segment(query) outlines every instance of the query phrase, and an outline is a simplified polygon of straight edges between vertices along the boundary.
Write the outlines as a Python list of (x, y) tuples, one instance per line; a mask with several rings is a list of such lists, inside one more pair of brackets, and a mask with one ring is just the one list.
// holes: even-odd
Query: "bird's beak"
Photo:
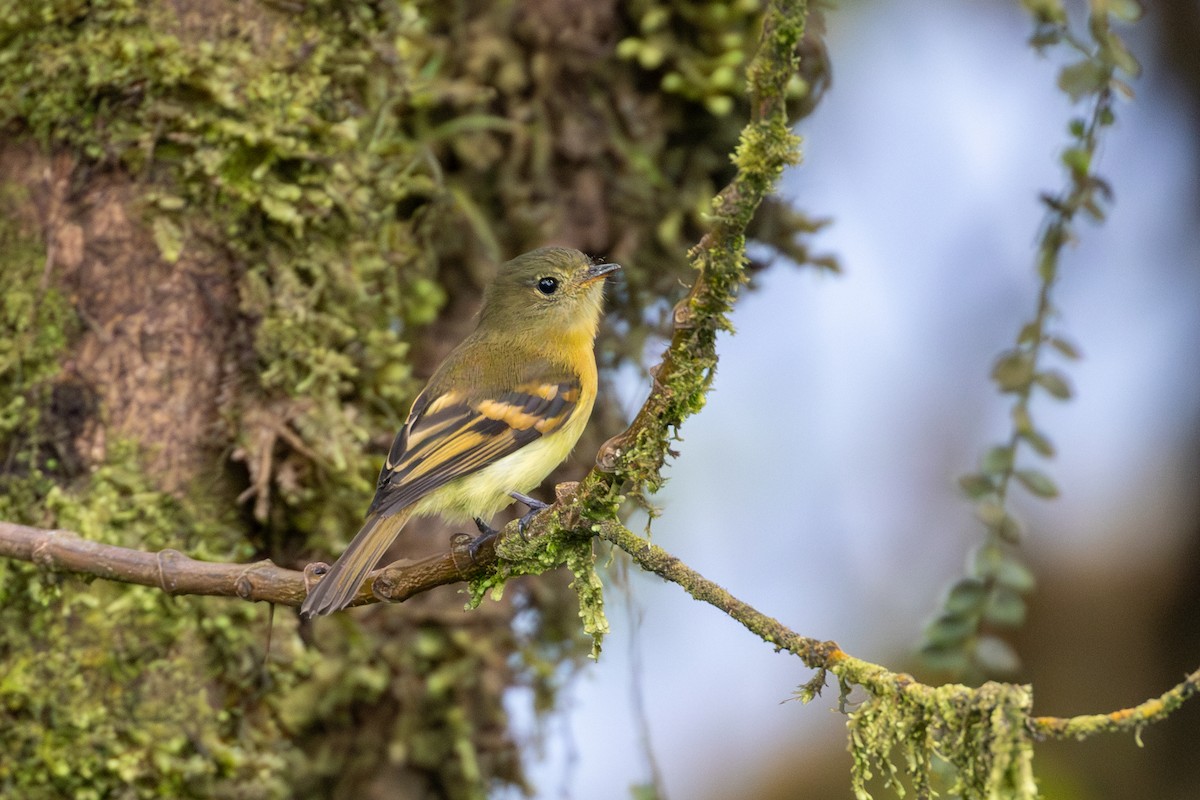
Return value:
[(583, 273), (580, 283), (586, 285), (605, 278), (609, 274), (621, 269), (620, 264), (610, 263), (590, 265)]

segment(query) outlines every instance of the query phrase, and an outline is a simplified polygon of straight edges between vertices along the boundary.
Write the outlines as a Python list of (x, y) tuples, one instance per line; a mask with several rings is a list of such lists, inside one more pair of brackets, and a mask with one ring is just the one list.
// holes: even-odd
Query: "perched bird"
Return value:
[(594, 341), (602, 309), (604, 277), (621, 267), (611, 263), (594, 264), (578, 250), (554, 247), (531, 251), (502, 265), (485, 294), (477, 328), (445, 358), (416, 399), (405, 424), (393, 441), (362, 529), (301, 605), (302, 617), (332, 613), (350, 604), (367, 576), (412, 515), (440, 515), (450, 523), (474, 519), (478, 525), (517, 499), (536, 508), (545, 506), (524, 496), (569, 455), (589, 419), (597, 389)]

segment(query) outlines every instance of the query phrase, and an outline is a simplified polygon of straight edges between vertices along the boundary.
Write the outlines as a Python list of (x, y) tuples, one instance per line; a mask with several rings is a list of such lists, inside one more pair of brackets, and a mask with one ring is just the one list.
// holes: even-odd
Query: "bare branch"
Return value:
[[(32, 562), (42, 567), (158, 588), (169, 594), (223, 596), (299, 607), (309, 588), (328, 568), (322, 561), (310, 564), (302, 571), (283, 568), (266, 559), (248, 564), (199, 561), (173, 549), (149, 552), (89, 541), (70, 531), (41, 529), (0, 521), (0, 556)], [(360, 605), (383, 600), (398, 602), (439, 586), (475, 578), (496, 562), (494, 543), (488, 539), (480, 540), (472, 557), (464, 545), (471, 537), (456, 538), (449, 551), (417, 561), (399, 561), (372, 572), (354, 604)]]

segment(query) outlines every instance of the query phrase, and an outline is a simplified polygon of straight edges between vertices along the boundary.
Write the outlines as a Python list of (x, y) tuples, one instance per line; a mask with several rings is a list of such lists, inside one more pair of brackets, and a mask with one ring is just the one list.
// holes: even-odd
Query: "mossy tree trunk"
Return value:
[[(0, 326), (0, 443), (4, 453), (0, 517), (69, 529), (103, 541), (224, 559), (268, 557), (291, 567), (336, 553), (356, 530), (384, 450), (422, 378), (468, 327), (491, 268), (504, 257), (544, 243), (563, 242), (626, 264), (615, 314), (640, 331), (645, 312), (686, 278), (684, 257), (740, 128), (740, 72), (757, 36), (758, 3), (671, 4), (531, 0), (509, 3), (239, 3), (209, 0), (22, 3), (0, 0)], [(540, 710), (552, 708), (561, 664), (585, 651), (562, 583), (542, 578), (469, 615), (453, 589), (304, 626), (290, 612), (277, 614), (267, 663), (268, 610), (228, 600), (168, 597), (155, 590), (72, 579), (5, 562), (0, 579), (0, 795), (27, 797), (470, 797), (495, 784), (523, 785), (521, 762), (500, 700), (509, 686), (532, 686)], [(768, 242), (794, 254), (804, 220), (777, 205), (764, 213)], [(396, 552), (426, 552), (447, 533), (431, 522), (406, 529)], [(640, 335), (605, 342), (606, 363), (641, 354)], [(595, 442), (619, 424), (611, 412), (599, 413)], [(537, 622), (516, 632), (509, 622), (517, 612)], [(811, 59), (810, 84), (821, 80), (821, 59)]]

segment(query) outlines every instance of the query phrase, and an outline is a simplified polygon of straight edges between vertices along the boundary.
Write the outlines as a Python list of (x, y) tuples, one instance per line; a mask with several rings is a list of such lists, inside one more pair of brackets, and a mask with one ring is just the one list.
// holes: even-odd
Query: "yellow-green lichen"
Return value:
[[(534, 521), (535, 532), (532, 536), (506, 534), (496, 542), (496, 553), (500, 561), (492, 572), (470, 583), (468, 608), (477, 608), (489, 592), (495, 601), (501, 600), (506, 584), (514, 578), (529, 575), (539, 575), (565, 565), (572, 575), (570, 588), (574, 590), (578, 603), (578, 616), (585, 634), (591, 637), (592, 643), (590, 654), (593, 659), (599, 656), (604, 636), (610, 631), (605, 613), (602, 582), (596, 571), (592, 537), (580, 537), (571, 533), (571, 524), (578, 524), (577, 508), (574, 504), (550, 512)], [(541, 534), (537, 532), (556, 528), (555, 533)]]
[(852, 786), (858, 800), (870, 800), (868, 785), (875, 778), (902, 797), (909, 788), (919, 797), (947, 794), (973, 800), (1033, 800), (1038, 794), (1032, 771), (1033, 743), (1027, 724), (1033, 697), (1029, 687), (990, 683), (975, 689), (954, 683), (934, 688), (914, 685), (911, 691), (898, 690), (872, 695), (849, 715), (850, 749), (853, 756)]

